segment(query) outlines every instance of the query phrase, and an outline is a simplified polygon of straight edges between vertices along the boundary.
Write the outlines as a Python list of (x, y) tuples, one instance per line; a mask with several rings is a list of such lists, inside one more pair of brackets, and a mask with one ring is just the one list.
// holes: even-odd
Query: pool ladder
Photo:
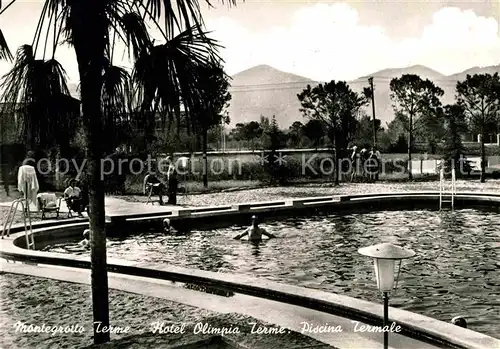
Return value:
[(440, 170), (439, 196), (439, 209), (442, 210), (445, 203), (450, 204), (452, 211), (454, 208), (455, 199), (456, 193), (456, 175), (455, 168), (451, 168), (451, 192), (447, 193), (445, 190), (445, 181), (446, 183), (444, 172), (444, 166), (442, 166)]
[(13, 201), (11, 205), (2, 230), (1, 238), (3, 239), (5, 234), (8, 238), (10, 235), (10, 230), (16, 214), (20, 204), (21, 206), (24, 226), (26, 242), (27, 249), (35, 249), (35, 245), (32, 228), (30, 211), (29, 204), (28, 200), (24, 198), (20, 198)]

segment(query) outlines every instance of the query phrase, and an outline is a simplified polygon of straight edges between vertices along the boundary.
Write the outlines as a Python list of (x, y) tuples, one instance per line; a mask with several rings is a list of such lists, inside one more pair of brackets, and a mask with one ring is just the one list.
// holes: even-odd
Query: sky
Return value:
[[(234, 7), (213, 0), (214, 8), (210, 8), (203, 2), (202, 9), (207, 29), (211, 31), (211, 37), (218, 40), (225, 48), (221, 50), (227, 73), (233, 74), (259, 64), (267, 64), (278, 69), (322, 81), (334, 79), (351, 80), (385, 68), (394, 68), (415, 65), (424, 65), (447, 75), (459, 72), (474, 66), (496, 65), (500, 63), (500, 0), (451, 1), (415, 0), (331, 1), (327, 2), (299, 0), (247, 0)], [(18, 0), (0, 18), (0, 26), (11, 48), (16, 48), (24, 43), (31, 43), (42, 6), (41, 0)], [(64, 66), (71, 82), (78, 82), (77, 66), (74, 55), (69, 47), (58, 48), (56, 57)], [(0, 75), (5, 74), (9, 68), (8, 64), (0, 62)], [(118, 65), (130, 66), (126, 59), (119, 59)]]

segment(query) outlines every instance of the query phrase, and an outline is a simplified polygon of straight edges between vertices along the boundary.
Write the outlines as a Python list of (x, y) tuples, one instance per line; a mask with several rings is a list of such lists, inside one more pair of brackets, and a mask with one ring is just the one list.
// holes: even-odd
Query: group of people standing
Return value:
[(351, 182), (359, 178), (363, 180), (377, 181), (379, 178), (380, 167), (381, 161), (381, 153), (373, 146), (369, 152), (365, 147), (358, 151), (358, 146), (354, 146), (350, 149), (351, 151), (350, 159), (351, 163)]
[(151, 192), (151, 195), (158, 195), (160, 205), (164, 205), (163, 195), (167, 194), (167, 204), (173, 205), (177, 205), (178, 176), (176, 167), (172, 157), (168, 156), (166, 159), (166, 171), (160, 168), (158, 172), (165, 178), (160, 178), (155, 171), (152, 170), (147, 173), (144, 179), (143, 186), (143, 191), (146, 196)]

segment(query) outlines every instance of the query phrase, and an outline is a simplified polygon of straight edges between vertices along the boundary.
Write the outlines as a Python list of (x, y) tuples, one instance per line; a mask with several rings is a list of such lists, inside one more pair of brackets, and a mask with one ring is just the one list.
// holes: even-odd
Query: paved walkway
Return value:
[[(154, 212), (158, 212), (158, 213), (171, 211), (175, 209), (185, 208), (187, 206), (177, 205), (159, 205), (158, 202), (151, 203), (146, 205), (145, 202), (133, 202), (114, 197), (105, 197), (105, 209), (107, 215), (111, 215), (128, 214), (132, 213), (137, 214)], [(68, 208), (64, 200), (61, 202), (60, 213), (68, 213)], [(6, 207), (10, 207), (13, 201), (8, 201), (4, 202), (0, 202), (0, 206)], [(30, 205), (31, 212), (38, 212), (35, 205)], [(21, 211), (21, 206), (18, 206), (18, 211)], [(52, 217), (52, 214), (48, 215)], [(86, 213), (84, 213), (85, 217)]]
[[(379, 333), (361, 332), (354, 332), (354, 323), (348, 319), (296, 306), (244, 295), (236, 295), (232, 297), (225, 297), (203, 293), (179, 287), (168, 281), (110, 273), (108, 273), (109, 288), (127, 292), (160, 298), (221, 313), (231, 313), (235, 312), (287, 328), (338, 348), (346, 349), (375, 348), (382, 347), (383, 335)], [(7, 262), (3, 261), (0, 265), (2, 271), (11, 273), (27, 275), (83, 284), (90, 284), (90, 270), (40, 265), (36, 266), (20, 263)], [(437, 347), (394, 333), (390, 333), (390, 348), (411, 349), (428, 349)], [(302, 330), (305, 322), (313, 328), (319, 326), (340, 326), (343, 332), (311, 333)]]

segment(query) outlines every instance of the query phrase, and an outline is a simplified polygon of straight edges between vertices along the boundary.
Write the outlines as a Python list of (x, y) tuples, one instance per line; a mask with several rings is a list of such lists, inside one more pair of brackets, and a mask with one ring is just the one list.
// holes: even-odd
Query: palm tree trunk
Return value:
[(87, 150), (87, 161), (89, 173), (89, 194), (90, 208), (89, 215), (91, 234), (91, 280), (94, 327), (94, 344), (107, 343), (110, 339), (110, 332), (105, 332), (101, 329), (109, 326), (108, 280), (107, 275), (104, 191), (104, 182), (101, 177), (102, 171), (103, 142), (104, 136), (102, 130), (103, 124), (101, 106), (102, 71), (103, 65), (107, 31), (104, 15), (104, 3), (99, 0), (82, 0), (71, 2), (73, 43), (78, 63), (81, 86), (81, 99), (84, 131), (86, 136)]
[(413, 132), (412, 124), (413, 122), (413, 115), (410, 114), (409, 119), (409, 127), (408, 146), (408, 179), (412, 181), (412, 158)]
[(208, 132), (207, 127), (203, 126), (202, 146), (203, 148), (203, 184), (204, 188), (208, 188), (208, 168), (207, 149), (208, 145), (207, 144), (208, 140), (207, 133)]

